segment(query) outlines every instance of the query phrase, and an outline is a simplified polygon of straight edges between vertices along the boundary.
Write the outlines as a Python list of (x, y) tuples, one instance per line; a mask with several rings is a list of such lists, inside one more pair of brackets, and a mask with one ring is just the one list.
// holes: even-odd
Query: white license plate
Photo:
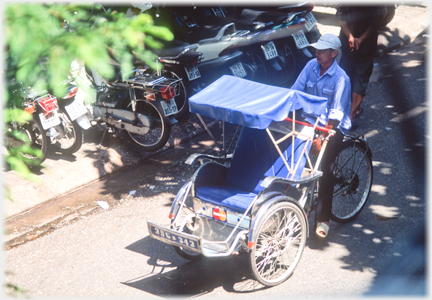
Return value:
[(163, 100), (161, 101), (161, 105), (164, 112), (165, 116), (169, 116), (174, 114), (178, 112), (178, 109), (175, 101), (174, 98), (172, 98), (167, 102)]
[(201, 77), (199, 70), (197, 66), (193, 66), (191, 67), (185, 67), (185, 70), (189, 80), (190, 81), (194, 80)]
[(50, 128), (60, 124), (60, 120), (57, 110), (52, 112), (48, 115), (46, 116), (45, 117), (43, 113), (40, 113), (39, 115), (43, 129), (46, 130)]
[(246, 76), (247, 74), (241, 62), (239, 62), (235, 64), (231, 66), (230, 65), (230, 69), (233, 75), (237, 77), (242, 77), (242, 78)]
[(317, 21), (313, 15), (312, 12), (308, 12), (310, 13), (307, 13), (305, 17), (307, 21), (306, 25), (305, 25), (308, 32), (312, 29), (317, 22)]
[(148, 226), (149, 234), (154, 238), (170, 244), (195, 250), (199, 252), (201, 251), (200, 243), (199, 239), (191, 235), (183, 233), (177, 232), (173, 230), (162, 227), (148, 221)]
[(275, 45), (273, 41), (270, 42), (266, 44), (261, 46), (262, 48), (266, 59), (269, 60), (273, 58), (278, 56), (278, 53)]
[(302, 49), (308, 46), (309, 44), (309, 43), (306, 36), (303, 31), (303, 29), (292, 35), (294, 39), (296, 45), (298, 49)]
[(66, 111), (72, 121), (76, 120), (79, 117), (87, 113), (87, 110), (83, 103), (80, 100), (76, 99), (69, 105), (65, 106)]

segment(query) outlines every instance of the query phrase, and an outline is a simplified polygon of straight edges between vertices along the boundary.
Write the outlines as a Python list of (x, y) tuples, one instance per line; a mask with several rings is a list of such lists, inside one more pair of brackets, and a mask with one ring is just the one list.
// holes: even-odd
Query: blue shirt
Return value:
[(323, 125), (327, 124), (328, 119), (331, 119), (339, 121), (337, 128), (344, 132), (348, 131), (351, 127), (350, 113), (351, 103), (351, 86), (349, 78), (343, 69), (339, 66), (335, 60), (328, 70), (320, 77), (320, 67), (316, 58), (309, 61), (303, 69), (291, 89), (302, 91), (313, 95), (325, 97), (328, 99), (327, 108), (327, 115), (320, 117), (320, 121)]

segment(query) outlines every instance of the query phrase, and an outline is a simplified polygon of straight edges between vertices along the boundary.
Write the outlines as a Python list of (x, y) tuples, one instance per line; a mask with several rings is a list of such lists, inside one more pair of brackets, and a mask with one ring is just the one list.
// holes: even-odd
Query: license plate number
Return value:
[(162, 108), (164, 112), (165, 116), (169, 116), (174, 114), (178, 112), (178, 109), (175, 101), (174, 98), (171, 98), (168, 102), (164, 101), (161, 101)]
[(237, 77), (242, 77), (242, 78), (246, 76), (247, 74), (241, 62), (239, 62), (235, 64), (231, 66), (230, 65), (230, 69), (233, 75)]
[(185, 70), (189, 80), (190, 81), (197, 79), (201, 77), (201, 75), (197, 66), (193, 66), (191, 67), (185, 67)]
[(87, 110), (83, 103), (77, 99), (76, 99), (69, 105), (65, 106), (66, 111), (72, 121), (76, 120), (79, 117), (83, 115), (87, 112)]
[(169, 231), (153, 224), (148, 223), (149, 228), (149, 232), (151, 236), (162, 241), (175, 245), (182, 247), (185, 247), (199, 251), (200, 251), (200, 246), (199, 239), (195, 238), (191, 236), (187, 236), (184, 234), (179, 234), (175, 233), (171, 230)]
[(261, 46), (263, 50), (266, 60), (269, 60), (273, 58), (278, 56), (278, 53), (275, 45), (273, 41), (270, 42), (266, 44)]
[(297, 48), (301, 49), (306, 47), (310, 44), (309, 43), (306, 36), (303, 31), (304, 30), (301, 30), (296, 33), (293, 34), (293, 36), (295, 43), (297, 47)]
[(50, 128), (60, 124), (60, 119), (58, 114), (57, 111), (54, 111), (45, 116), (43, 113), (40, 113), (39, 115), (41, 122), (41, 124), (44, 130), (46, 130)]
[(306, 26), (307, 31), (309, 32), (314, 26), (317, 22), (317, 21), (313, 15), (312, 12), (308, 12), (310, 13), (307, 13), (305, 17), (307, 21), (305, 26)]

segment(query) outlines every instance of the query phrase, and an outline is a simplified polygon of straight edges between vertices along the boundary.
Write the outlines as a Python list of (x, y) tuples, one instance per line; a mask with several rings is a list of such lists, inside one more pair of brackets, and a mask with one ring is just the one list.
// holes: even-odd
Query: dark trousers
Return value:
[(330, 138), (326, 149), (325, 150), (321, 163), (321, 169), (323, 173), (322, 177), (319, 179), (319, 183), (318, 198), (316, 212), (316, 222), (329, 222), (332, 208), (332, 204), (333, 192), (335, 180), (333, 175), (333, 171), (335, 164), (335, 160), (336, 156), (339, 152), (342, 146), (343, 136), (344, 136), (340, 130), (336, 129), (336, 134)]

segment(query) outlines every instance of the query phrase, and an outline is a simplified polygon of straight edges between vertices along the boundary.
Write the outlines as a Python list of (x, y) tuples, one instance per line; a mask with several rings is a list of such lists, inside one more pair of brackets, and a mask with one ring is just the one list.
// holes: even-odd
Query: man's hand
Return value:
[(320, 152), (322, 145), (322, 141), (320, 137), (319, 137), (312, 141), (310, 153), (314, 155), (318, 155), (319, 151)]
[(353, 51), (358, 49), (358, 47), (356, 47), (356, 38), (350, 33), (348, 38), (349, 46), (351, 50), (352, 53)]
[[(312, 141), (310, 153), (314, 155), (317, 155), (320, 151), (322, 147), (323, 141), (324, 140), (320, 137), (319, 137)], [(340, 121), (329, 119), (325, 127), (325, 128), (330, 129), (336, 128)], [(327, 137), (328, 133), (326, 132), (322, 132), (321, 135), (323, 138)]]

